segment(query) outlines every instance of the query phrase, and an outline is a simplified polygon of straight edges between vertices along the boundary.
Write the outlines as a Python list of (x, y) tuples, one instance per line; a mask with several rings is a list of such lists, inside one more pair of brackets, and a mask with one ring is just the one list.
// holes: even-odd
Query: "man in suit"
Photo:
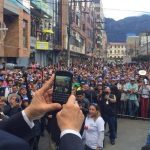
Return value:
[(9, 119), (5, 121), (0, 122), (0, 149), (7, 150), (13, 150), (11, 149), (20, 150), (29, 150), (29, 145), (24, 141), (28, 141), (31, 137), (32, 139), (32, 129), (34, 125), (33, 120), (40, 118), (46, 113), (50, 111), (56, 110), (60, 110), (61, 109), (62, 110), (57, 113), (57, 119), (58, 125), (61, 131), (61, 135), (60, 150), (83, 150), (82, 142), (81, 137), (79, 133), (80, 130), (84, 119), (84, 116), (78, 104), (76, 103), (75, 98), (72, 94), (69, 99), (68, 102), (62, 107), (60, 104), (56, 103), (52, 103), (51, 98), (52, 93), (49, 89), (52, 85), (54, 79), (54, 75), (43, 87), (36, 92), (34, 97), (30, 105), (23, 111), (13, 116)]

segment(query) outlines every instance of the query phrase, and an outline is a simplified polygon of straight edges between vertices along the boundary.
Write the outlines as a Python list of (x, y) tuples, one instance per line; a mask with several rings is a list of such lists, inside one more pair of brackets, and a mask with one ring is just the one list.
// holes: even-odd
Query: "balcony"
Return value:
[(47, 3), (46, 3), (41, 0), (31, 0), (31, 6), (33, 4), (35, 7), (41, 10), (45, 13), (50, 16), (53, 16), (53, 10), (51, 6)]

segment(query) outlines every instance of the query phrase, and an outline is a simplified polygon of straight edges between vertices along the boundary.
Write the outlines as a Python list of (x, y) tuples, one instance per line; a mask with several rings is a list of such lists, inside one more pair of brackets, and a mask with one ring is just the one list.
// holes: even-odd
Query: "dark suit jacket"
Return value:
[[(7, 121), (1, 121), (0, 124), (0, 150), (29, 150), (29, 146), (26, 141), (27, 141), (32, 138), (32, 131), (24, 120), (22, 115), (23, 114), (19, 113), (6, 120)], [(60, 149), (58, 150), (83, 150), (82, 141), (79, 137), (73, 134), (65, 134), (61, 139), (60, 145)]]

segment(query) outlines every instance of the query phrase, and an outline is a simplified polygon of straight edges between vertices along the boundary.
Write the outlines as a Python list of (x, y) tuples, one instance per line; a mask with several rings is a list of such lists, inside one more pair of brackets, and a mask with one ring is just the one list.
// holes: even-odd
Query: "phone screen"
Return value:
[(55, 83), (54, 92), (57, 93), (71, 94), (71, 78), (68, 76), (61, 76), (57, 75), (55, 79)]

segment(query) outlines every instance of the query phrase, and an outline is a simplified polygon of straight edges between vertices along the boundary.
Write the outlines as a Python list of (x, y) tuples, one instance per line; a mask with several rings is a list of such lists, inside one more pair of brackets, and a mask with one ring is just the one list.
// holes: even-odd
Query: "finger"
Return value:
[(61, 105), (57, 103), (52, 103), (50, 104), (46, 104), (45, 108), (46, 112), (57, 110), (60, 110), (61, 109)]
[(75, 101), (74, 105), (78, 108), (80, 109), (79, 105), (77, 101)]
[(38, 90), (42, 93), (44, 93), (48, 90), (50, 90), (48, 89), (52, 86), (54, 79), (54, 75), (52, 75), (52, 77), (45, 83), (41, 89)]
[(71, 95), (69, 98), (67, 103), (65, 104), (67, 105), (71, 105), (75, 104), (76, 99), (74, 95)]

